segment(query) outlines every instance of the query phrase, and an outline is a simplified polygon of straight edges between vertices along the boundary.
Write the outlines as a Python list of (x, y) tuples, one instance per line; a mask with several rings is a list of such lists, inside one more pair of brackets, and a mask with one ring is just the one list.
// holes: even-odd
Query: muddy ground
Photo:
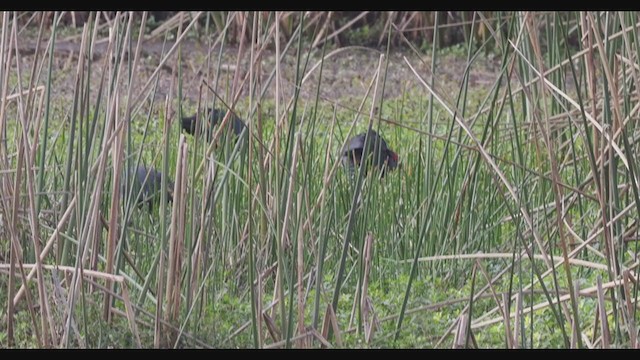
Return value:
[[(211, 83), (217, 83), (217, 91), (227, 102), (232, 97), (227, 93), (237, 69), (241, 80), (250, 69), (251, 54), (249, 49), (245, 49), (238, 63), (239, 47), (225, 47), (220, 61), (218, 61), (219, 47), (210, 49), (206, 41), (187, 39), (181, 43), (183, 89), (183, 109), (195, 109), (203, 79), (207, 79), (207, 60), (208, 58)], [(382, 51), (377, 49), (360, 47), (327, 49), (323, 66), (320, 93), (321, 102), (358, 104), (365, 95), (368, 87), (374, 76)], [(430, 81), (431, 54), (417, 53), (408, 49), (391, 50), (385, 88), (385, 98), (390, 100), (408, 94), (428, 94), (405, 61), (405, 57), (426, 81)], [(73, 98), (79, 59), (80, 42), (77, 36), (56, 40), (55, 50), (52, 97), (54, 106), (70, 104)], [(454, 99), (460, 87), (466, 65), (465, 51), (445, 51), (438, 55), (436, 77), (438, 90)], [(164, 47), (161, 40), (153, 39), (142, 43), (140, 60), (135, 73), (135, 81), (132, 92), (134, 96), (142, 91), (173, 42), (168, 42)], [(480, 55), (471, 68), (469, 87), (489, 88), (495, 80), (500, 67), (499, 60)], [(104, 59), (111, 61), (111, 56), (106, 56), (108, 42), (104, 38), (96, 43), (93, 50), (91, 78), (91, 97), (95, 100), (99, 83), (104, 69), (109, 78), (109, 68)], [(319, 63), (322, 57), (322, 48), (311, 50), (305, 75), (310, 74), (302, 87), (300, 96), (312, 104), (315, 100), (320, 70)], [(296, 49), (290, 48), (281, 62), (280, 91), (285, 102), (293, 95), (296, 72)], [(178, 52), (174, 52), (158, 72), (160, 78), (156, 95), (156, 106), (162, 106), (169, 94), (176, 69)], [(268, 48), (263, 51), (258, 71), (262, 74), (260, 88), (267, 86), (266, 95), (267, 100), (275, 99), (276, 81), (266, 82), (275, 67), (276, 60), (275, 49)], [(35, 39), (19, 39), (20, 69), (23, 79), (23, 88), (27, 87), (36, 47)], [(248, 104), (250, 89), (248, 82), (242, 87), (240, 103)], [(46, 85), (47, 64), (45, 63), (38, 85)], [(123, 85), (128, 77), (128, 69), (121, 74)], [(177, 87), (174, 82), (172, 99), (176, 99)], [(308, 52), (308, 46), (302, 53), (303, 64)], [(12, 71), (17, 70), (13, 59)], [(220, 71), (217, 80), (215, 74), (219, 67)], [(9, 93), (17, 92), (16, 86)], [(46, 41), (40, 46), (47, 47)]]

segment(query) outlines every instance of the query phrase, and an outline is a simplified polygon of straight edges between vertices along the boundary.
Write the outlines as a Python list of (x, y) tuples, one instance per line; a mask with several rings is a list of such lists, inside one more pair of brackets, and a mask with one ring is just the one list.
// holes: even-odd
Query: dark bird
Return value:
[[(211, 141), (214, 134), (214, 127), (218, 125), (224, 118), (227, 111), (222, 109), (214, 108), (207, 108), (207, 114), (208, 122), (203, 130), (206, 135), (207, 141)], [(189, 117), (183, 117), (181, 121), (182, 129), (188, 133), (195, 136), (199, 122), (197, 118), (197, 114), (194, 115)], [(244, 121), (234, 114), (231, 113), (230, 123), (236, 136), (240, 136), (246, 127)]]
[(367, 133), (363, 133), (351, 138), (342, 151), (342, 161), (344, 165), (348, 167), (350, 174), (353, 174), (356, 165), (360, 166), (363, 161), (366, 163), (370, 160), (372, 166), (381, 170), (384, 177), (386, 169), (391, 170), (396, 168), (398, 164), (398, 156), (395, 152), (388, 148), (386, 141), (374, 131), (370, 130), (368, 133), (370, 138), (367, 149), (365, 150), (366, 139)]
[[(132, 168), (129, 174), (131, 183), (133, 188), (132, 193), (134, 197), (137, 196), (136, 203), (139, 209), (143, 207), (141, 206), (147, 205), (150, 213), (154, 206), (159, 203), (161, 196), (160, 192), (162, 184), (162, 173), (152, 168), (148, 168), (144, 166), (138, 166), (135, 170)], [(173, 202), (173, 193), (174, 183), (168, 179), (167, 182), (167, 200)], [(126, 197), (127, 194), (123, 191), (123, 197)]]

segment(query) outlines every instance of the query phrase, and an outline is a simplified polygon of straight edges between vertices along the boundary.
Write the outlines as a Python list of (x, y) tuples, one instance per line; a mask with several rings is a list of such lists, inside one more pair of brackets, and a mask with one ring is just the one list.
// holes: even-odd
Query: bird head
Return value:
[(397, 154), (393, 151), (389, 149), (387, 151), (388, 156), (387, 161), (387, 165), (391, 171), (392, 170), (395, 169), (398, 165), (399, 158)]
[(183, 130), (190, 134), (195, 134), (196, 126), (196, 115), (188, 117), (183, 117), (181, 120), (181, 126)]

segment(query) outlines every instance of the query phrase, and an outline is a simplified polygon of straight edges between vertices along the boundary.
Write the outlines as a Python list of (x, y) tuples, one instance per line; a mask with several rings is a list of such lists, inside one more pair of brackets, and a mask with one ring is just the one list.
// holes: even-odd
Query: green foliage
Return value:
[[(19, 243), (22, 263), (31, 266), (47, 241), (55, 240), (44, 261), (48, 268), (28, 284), (33, 309), (22, 298), (13, 316), (13, 348), (37, 347), (42, 315), (38, 280), (48, 295), (50, 329), (58, 335), (68, 332), (66, 312), (73, 270), (80, 268), (124, 277), (143, 348), (154, 346), (157, 316), (172, 326), (160, 327), (162, 347), (250, 348), (257, 346), (298, 347), (298, 341), (286, 341), (315, 327), (312, 337), (322, 333), (328, 304), (333, 304), (344, 348), (452, 348), (461, 315), (469, 314), (474, 337), (480, 347), (506, 348), (506, 325), (501, 310), (504, 293), (509, 300), (509, 313), (521, 322), (520, 348), (564, 348), (573, 335), (572, 320), (578, 318), (583, 341), (601, 330), (592, 322), (599, 306), (595, 292), (573, 296), (572, 288), (591, 289), (600, 277), (607, 286), (605, 304), (614, 347), (630, 347), (627, 323), (625, 289), (611, 285), (615, 275), (635, 267), (638, 199), (635, 153), (637, 149), (635, 71), (627, 63), (638, 42), (630, 31), (624, 39), (615, 32), (638, 21), (630, 14), (475, 13), (472, 33), (469, 15), (453, 12), (439, 19), (444, 36), (433, 41), (433, 13), (370, 13), (322, 47), (311, 49), (321, 25), (328, 36), (359, 15), (309, 13), (303, 22), (297, 12), (278, 12), (279, 60), (271, 34), (275, 13), (207, 13), (163, 67), (156, 67), (177, 38), (177, 26), (166, 30), (165, 39), (153, 39), (134, 70), (132, 54), (83, 60), (54, 53), (50, 68), (44, 52), (40, 54), (44, 70), (33, 83), (45, 85), (50, 98), (35, 98), (45, 111), (24, 112), (26, 97), (12, 97), (3, 111), (0, 183), (0, 257), (8, 265), (11, 241)], [(115, 299), (111, 321), (104, 320), (105, 292), (82, 280), (71, 309), (74, 326), (64, 347), (127, 348), (137, 346), (123, 300)], [(136, 160), (162, 170), (169, 180), (179, 179), (180, 137), (185, 136), (185, 190), (150, 213), (135, 206), (123, 207), (114, 176)], [(217, 96), (232, 107), (251, 129), (250, 143), (238, 142), (226, 131), (212, 144), (181, 132), (178, 108), (187, 116), (195, 113), (200, 89), (203, 109)], [(400, 156), (400, 166), (381, 179), (376, 171), (352, 177), (340, 165), (341, 149), (348, 139), (372, 126)], [(592, 20), (608, 39), (603, 47), (563, 63), (581, 47), (581, 23)], [(394, 46), (404, 42), (394, 31), (388, 56), (372, 49), (334, 48), (337, 43), (386, 48), (386, 19), (392, 19), (420, 51)], [(28, 86), (32, 68), (26, 55), (20, 67), (0, 77), (11, 95)], [(134, 46), (139, 24), (129, 29), (125, 13), (113, 38)], [(0, 347), (9, 347), (7, 306), (0, 313)], [(5, 266), (0, 276), (0, 303), (7, 304), (9, 282)], [(236, 16), (224, 42), (212, 45), (231, 14)], [(54, 282), (50, 265), (69, 266), (62, 282)], [(578, 264), (550, 266), (564, 258), (563, 244)], [(376, 316), (376, 328), (369, 339), (362, 324)], [(115, 239), (113, 268), (108, 268), (108, 244)], [(79, 36), (79, 31), (65, 27), (56, 36)], [(147, 24), (147, 33), (163, 24), (152, 16)], [(74, 197), (76, 206), (67, 220), (60, 220)], [(373, 241), (371, 259), (364, 258), (367, 238)], [(567, 307), (543, 305), (561, 297)], [(14, 291), (22, 284), (21, 274), (14, 272)], [(615, 85), (598, 66), (614, 71)], [(244, 37), (242, 59), (234, 46)], [(184, 205), (184, 226), (178, 215), (178, 204)], [(596, 73), (591, 73), (590, 57), (597, 58)], [(176, 284), (175, 293), (166, 291), (170, 279)], [(521, 314), (517, 314), (516, 295), (521, 296)], [(115, 295), (124, 295), (122, 285), (115, 286)], [(20, 169), (18, 158), (30, 150)], [(337, 346), (336, 333), (326, 339)], [(465, 44), (454, 40), (464, 32)], [(361, 302), (365, 280), (367, 301)], [(105, 287), (103, 277), (91, 280)]]

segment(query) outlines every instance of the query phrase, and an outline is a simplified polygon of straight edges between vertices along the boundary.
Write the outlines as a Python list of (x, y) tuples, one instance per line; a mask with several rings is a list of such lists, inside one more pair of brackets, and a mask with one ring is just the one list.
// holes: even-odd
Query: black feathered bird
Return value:
[[(129, 181), (133, 186), (132, 193), (134, 197), (137, 196), (136, 203), (139, 208), (141, 208), (145, 205), (147, 205), (150, 213), (154, 206), (159, 203), (161, 197), (162, 173), (150, 167), (139, 166), (135, 169), (131, 169), (129, 176), (133, 179)], [(173, 201), (173, 191), (174, 185), (173, 181), (167, 179), (167, 201)], [(126, 195), (123, 190), (123, 196), (126, 197)]]
[[(204, 131), (207, 141), (211, 141), (214, 134), (214, 127), (218, 125), (224, 118), (227, 111), (222, 109), (214, 108), (207, 108), (207, 116), (208, 122), (205, 126)], [(182, 129), (188, 133), (188, 134), (195, 135), (199, 124), (197, 117), (197, 113), (195, 115), (187, 117), (183, 117), (181, 121)], [(244, 121), (231, 112), (231, 117), (229, 120), (236, 136), (240, 136), (246, 127)]]
[[(398, 164), (398, 155), (389, 148), (385, 140), (374, 131), (370, 129), (368, 147), (365, 149), (367, 133), (362, 133), (350, 139), (342, 151), (342, 161), (344, 165), (348, 167), (350, 174), (353, 174), (356, 165), (360, 166), (364, 160), (365, 163), (369, 161), (372, 166), (381, 170), (384, 177), (386, 170), (392, 170), (396, 168)], [(365, 172), (368, 170), (365, 167)]]

